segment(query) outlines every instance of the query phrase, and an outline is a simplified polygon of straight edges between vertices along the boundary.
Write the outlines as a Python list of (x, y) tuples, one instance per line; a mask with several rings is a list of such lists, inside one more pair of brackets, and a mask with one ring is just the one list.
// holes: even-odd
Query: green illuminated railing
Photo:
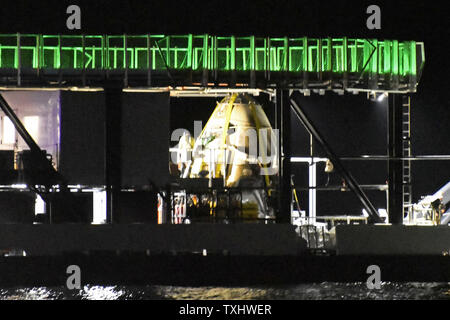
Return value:
[[(168, 68), (174, 70), (260, 71), (309, 72), (317, 73), (328, 72), (339, 74), (350, 73), (405, 76), (417, 76), (424, 64), (423, 42), (387, 40), (382, 41), (363, 39), (333, 38), (318, 39), (306, 38), (270, 38), (197, 35), (168, 36), (160, 35), (126, 35), (112, 36), (90, 35), (59, 35), (9, 34), (0, 36), (0, 69), (88, 69), (164, 70)], [(420, 60), (416, 57), (420, 50)]]

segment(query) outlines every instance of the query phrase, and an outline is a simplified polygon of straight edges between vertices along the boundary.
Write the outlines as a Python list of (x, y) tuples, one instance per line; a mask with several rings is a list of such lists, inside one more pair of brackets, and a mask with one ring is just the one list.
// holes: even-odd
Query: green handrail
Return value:
[(375, 75), (388, 75), (396, 77), (415, 77), (420, 73), (424, 63), (423, 44), (413, 41), (353, 39), (347, 37), (318, 39), (310, 38), (290, 38), (226, 37), (215, 37), (208, 35), (179, 35), (175, 36), (153, 35), (70, 35), (0, 34), (0, 69), (61, 69), (142, 69), (163, 70), (168, 66), (171, 70), (184, 70), (251, 71), (286, 71), (295, 73), (308, 72), (320, 73), (324, 72), (340, 74), (347, 73), (357, 73)]

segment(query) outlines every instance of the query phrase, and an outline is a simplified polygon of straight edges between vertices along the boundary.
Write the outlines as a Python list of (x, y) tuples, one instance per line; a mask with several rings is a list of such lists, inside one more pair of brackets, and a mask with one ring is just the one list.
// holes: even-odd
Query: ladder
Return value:
[[(411, 101), (410, 96), (405, 95), (402, 99), (402, 145), (403, 157), (412, 157), (411, 144)], [(412, 183), (411, 170), (411, 160), (402, 160), (403, 184), (403, 213), (405, 218), (410, 211), (412, 203), (412, 188), (411, 181)]]

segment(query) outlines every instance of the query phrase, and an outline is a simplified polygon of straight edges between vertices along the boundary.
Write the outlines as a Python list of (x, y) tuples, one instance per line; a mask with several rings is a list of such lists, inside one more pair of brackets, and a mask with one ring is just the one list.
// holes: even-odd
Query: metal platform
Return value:
[(69, 252), (106, 251), (112, 252), (121, 251), (126, 251), (146, 253), (189, 253), (196, 252), (206, 254), (222, 254), (226, 252), (230, 255), (260, 255), (265, 256), (298, 255), (304, 253), (306, 246), (305, 242), (298, 237), (293, 226), (285, 224), (195, 224), (185, 225), (127, 224), (93, 225), (83, 224), (0, 224), (0, 251), (25, 251), (27, 256), (57, 255)]
[(397, 256), (415, 255), (448, 256), (450, 253), (450, 227), (446, 226), (435, 227), (415, 225), (410, 226), (398, 225), (338, 225), (336, 228), (336, 251), (338, 255), (352, 255), (356, 256), (361, 255), (399, 255)]

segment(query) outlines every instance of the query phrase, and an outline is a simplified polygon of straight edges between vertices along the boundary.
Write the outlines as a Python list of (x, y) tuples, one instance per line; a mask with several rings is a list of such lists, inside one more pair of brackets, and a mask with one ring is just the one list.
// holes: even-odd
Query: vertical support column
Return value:
[(291, 188), (291, 169), (290, 158), (291, 154), (290, 149), (290, 102), (288, 90), (277, 89), (276, 94), (276, 127), (279, 131), (279, 139), (278, 143), (279, 149), (279, 177), (278, 210), (276, 219), (278, 223), (289, 223), (291, 218), (292, 193)]
[(308, 163), (309, 169), (309, 208), (308, 215), (310, 224), (315, 222), (316, 214), (316, 199), (317, 191), (316, 189), (317, 185), (317, 181), (316, 177), (317, 173), (317, 163), (316, 163), (314, 158), (312, 156), (311, 159)]
[[(388, 164), (388, 185), (389, 189), (388, 194), (388, 208), (389, 222), (393, 224), (403, 224), (403, 182), (402, 161), (389, 159)], [(399, 94), (390, 94), (388, 102), (388, 154), (389, 158), (401, 158), (403, 155), (402, 145), (403, 147), (402, 134), (402, 96)]]
[(107, 83), (104, 89), (105, 95), (106, 120), (105, 121), (105, 177), (107, 209), (107, 223), (112, 223), (114, 220), (114, 210), (121, 187), (121, 115), (122, 103), (122, 87), (120, 84), (112, 83)]

